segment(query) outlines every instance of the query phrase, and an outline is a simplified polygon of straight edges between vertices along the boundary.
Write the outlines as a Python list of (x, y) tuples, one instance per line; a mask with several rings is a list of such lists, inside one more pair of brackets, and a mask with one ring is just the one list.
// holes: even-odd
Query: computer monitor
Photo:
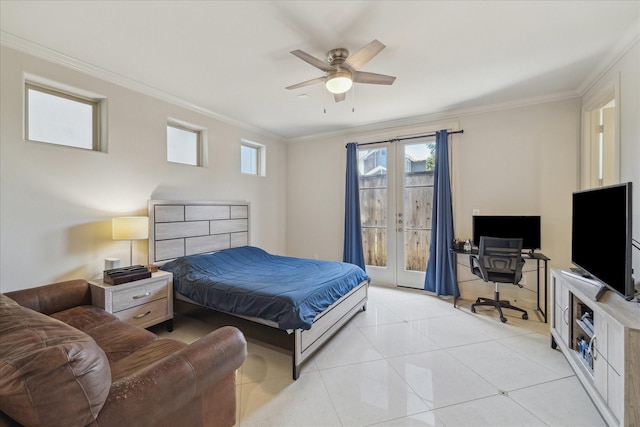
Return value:
[(523, 249), (531, 251), (541, 248), (541, 216), (473, 216), (473, 243), (478, 247), (481, 236), (486, 236), (504, 238), (523, 238)]

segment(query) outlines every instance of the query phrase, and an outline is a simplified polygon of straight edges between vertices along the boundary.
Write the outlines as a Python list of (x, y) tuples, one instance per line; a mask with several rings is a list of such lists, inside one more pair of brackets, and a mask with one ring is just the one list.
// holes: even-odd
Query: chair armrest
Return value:
[(526, 260), (522, 257), (520, 257), (517, 263), (515, 275), (514, 280), (514, 284), (520, 287), (521, 288), (524, 286), (520, 284), (523, 274), (523, 269), (526, 263)]
[(116, 381), (112, 385), (107, 401), (100, 413), (98, 419), (98, 425), (123, 425), (152, 426), (156, 425), (187, 404), (202, 395), (224, 378), (235, 373), (236, 369), (240, 367), (247, 355), (246, 341), (242, 333), (236, 327), (222, 327), (184, 348), (133, 374)]
[(479, 272), (481, 276), (481, 277), (485, 282), (488, 281), (488, 276), (487, 272), (484, 267), (483, 267), (479, 261), (478, 255), (472, 254), (473, 255), (469, 255), (469, 261), (470, 269), (472, 274), (477, 275), (477, 272)]
[(5, 295), (12, 299), (23, 306), (48, 315), (77, 306), (84, 305), (91, 305), (92, 303), (90, 286), (86, 280), (76, 279), (33, 288), (5, 293)]

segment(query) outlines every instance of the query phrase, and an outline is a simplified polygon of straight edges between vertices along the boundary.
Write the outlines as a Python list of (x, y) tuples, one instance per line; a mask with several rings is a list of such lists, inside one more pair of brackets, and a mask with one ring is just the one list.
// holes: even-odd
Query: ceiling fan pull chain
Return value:
[(356, 112), (355, 111), (355, 87), (356, 86), (352, 87), (352, 113)]
[(328, 91), (327, 91), (326, 87), (323, 86), (322, 91), (323, 109), (325, 115), (327, 111), (326, 108), (326, 99)]

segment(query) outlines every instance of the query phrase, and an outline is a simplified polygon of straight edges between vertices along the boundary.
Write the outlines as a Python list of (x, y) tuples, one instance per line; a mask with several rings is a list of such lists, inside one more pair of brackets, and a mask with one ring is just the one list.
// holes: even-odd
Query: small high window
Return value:
[(25, 136), (27, 140), (98, 151), (106, 151), (106, 138), (102, 138), (102, 131), (104, 124), (101, 119), (103, 115), (103, 105), (104, 99), (93, 99), (68, 92), (41, 86), (26, 82), (25, 90), (26, 100), (25, 104), (26, 110)]
[(204, 131), (200, 129), (191, 128), (183, 124), (169, 123), (167, 126), (167, 161), (171, 162), (197, 166), (204, 166), (203, 143), (202, 144)]
[(241, 172), (247, 174), (265, 176), (266, 168), (266, 147), (263, 145), (248, 141), (243, 140), (241, 144)]

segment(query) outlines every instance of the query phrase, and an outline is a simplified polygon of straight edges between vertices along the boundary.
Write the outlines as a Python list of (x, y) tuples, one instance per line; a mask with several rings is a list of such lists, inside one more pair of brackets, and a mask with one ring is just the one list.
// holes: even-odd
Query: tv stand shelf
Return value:
[(583, 279), (570, 272), (553, 269), (551, 273), (551, 347), (560, 349), (609, 426), (640, 426), (640, 304), (628, 301), (614, 292), (608, 291), (596, 301), (599, 287), (591, 281)]

